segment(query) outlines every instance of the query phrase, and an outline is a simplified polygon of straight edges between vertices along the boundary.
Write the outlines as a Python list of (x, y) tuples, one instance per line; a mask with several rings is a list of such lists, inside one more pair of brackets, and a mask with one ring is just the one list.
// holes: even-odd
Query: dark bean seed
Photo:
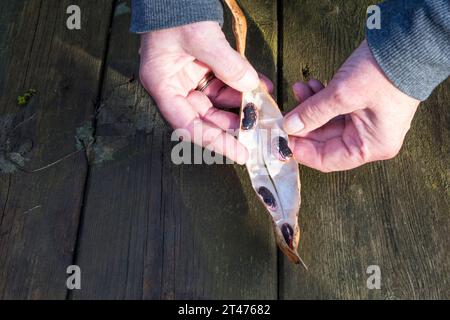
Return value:
[(293, 154), (291, 150), (288, 145), (288, 143), (286, 139), (282, 137), (278, 137), (278, 151), (280, 155), (283, 160), (287, 160), (291, 158)]
[(288, 224), (286, 223), (281, 226), (281, 230), (285, 241), (291, 249), (294, 249), (293, 246), (294, 233), (292, 227)]
[(276, 202), (275, 198), (271, 192), (270, 190), (263, 186), (260, 186), (257, 191), (260, 196), (261, 196), (263, 201), (269, 208), (274, 209), (276, 208)]
[(252, 129), (255, 125), (257, 121), (257, 111), (255, 106), (253, 103), (249, 103), (244, 107), (243, 112), (242, 126), (242, 130), (247, 130)]

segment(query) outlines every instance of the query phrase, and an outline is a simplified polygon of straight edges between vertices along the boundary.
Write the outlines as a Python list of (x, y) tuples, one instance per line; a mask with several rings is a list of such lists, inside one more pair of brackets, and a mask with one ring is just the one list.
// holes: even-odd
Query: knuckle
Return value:
[(234, 64), (230, 65), (223, 77), (225, 81), (238, 81), (243, 78), (246, 72), (246, 66), (242, 63), (238, 63), (240, 64)]
[(330, 173), (334, 171), (332, 170), (331, 169), (326, 167), (325, 167), (323, 167), (319, 169), (320, 172), (325, 173)]
[(304, 108), (300, 110), (300, 116), (304, 122), (309, 123), (315, 125), (319, 125), (324, 123), (328, 121), (330, 119), (328, 119), (332, 113), (331, 107), (328, 105), (321, 105), (319, 106), (315, 104), (311, 104), (304, 107)]
[(370, 161), (371, 161), (372, 153), (371, 153), (369, 144), (366, 140), (362, 139), (358, 139), (358, 147), (356, 152), (358, 160), (358, 164), (361, 165)]
[(186, 44), (190, 44), (197, 43), (202, 40), (204, 39), (205, 31), (208, 29), (203, 28), (199, 28), (198, 24), (193, 23), (195, 24), (189, 24), (183, 25), (180, 29), (182, 37)]
[(316, 118), (318, 113), (316, 111), (317, 108), (316, 105), (308, 105), (302, 109), (301, 105), (298, 111), (298, 112), (300, 116), (304, 122), (312, 122)]
[(161, 91), (163, 90), (163, 82), (161, 81), (155, 81), (155, 77), (152, 77), (152, 73), (148, 67), (144, 65), (139, 68), (139, 80), (142, 85), (150, 95), (155, 96)]
[(371, 151), (370, 144), (366, 139), (362, 139), (358, 136), (344, 135), (342, 140), (347, 151), (347, 155), (348, 159), (350, 159), (354, 166), (358, 166), (368, 162), (372, 160), (373, 155)]
[[(186, 25), (182, 27), (182, 35), (181, 39), (184, 47), (191, 51), (198, 52), (203, 52), (203, 54), (212, 53), (215, 46), (223, 41), (226, 41), (225, 36), (221, 30), (219, 25), (216, 23), (209, 24), (209, 23), (204, 22), (202, 23), (195, 23)], [(210, 44), (215, 44), (214, 46)]]
[(333, 91), (332, 96), (333, 101), (338, 105), (344, 105), (347, 103), (349, 94), (348, 95), (348, 90), (346, 86), (342, 84), (336, 84)]
[(190, 35), (185, 37), (185, 42), (189, 47), (193, 47), (197, 46), (201, 44), (198, 48), (199, 50), (208, 51), (209, 51), (209, 46), (205, 45), (206, 42), (207, 44), (207, 36), (205, 33), (201, 32), (190, 32)]
[(147, 83), (147, 72), (146, 74), (145, 69), (142, 65), (139, 69), (139, 79), (141, 83), (146, 89), (148, 88)]
[(389, 146), (385, 148), (381, 154), (382, 160), (392, 159), (393, 158), (398, 155), (398, 154), (400, 151), (400, 147), (398, 146)]
[(402, 142), (396, 139), (394, 140), (390, 140), (384, 143), (379, 146), (379, 151), (377, 154), (377, 159), (375, 160), (386, 160), (391, 159), (398, 155), (400, 151), (402, 144)]
[(330, 173), (334, 171), (330, 166), (330, 164), (327, 160), (326, 162), (323, 155), (319, 157), (319, 163), (317, 167), (317, 171), (318, 170), (323, 173)]

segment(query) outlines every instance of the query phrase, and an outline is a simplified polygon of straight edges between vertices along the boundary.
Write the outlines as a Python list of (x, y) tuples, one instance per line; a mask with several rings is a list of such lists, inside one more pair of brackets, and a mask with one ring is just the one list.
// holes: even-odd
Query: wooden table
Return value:
[[(299, 221), (303, 232), (299, 251), (309, 267), (309, 272), (290, 264), (276, 248), (269, 220), (253, 192), (244, 168), (236, 165), (174, 165), (169, 158), (172, 147), (171, 131), (138, 81), (138, 36), (129, 33), (129, 3), (121, 1), (11, 0), (3, 4), (0, 14), (0, 281), (0, 298), (41, 299), (170, 299), (174, 298), (343, 299), (415, 299), (450, 298), (449, 158), (450, 82), (442, 83), (419, 109), (401, 152), (394, 160), (369, 164), (348, 172), (325, 174), (303, 167), (301, 173), (303, 202)], [(248, 57), (255, 67), (274, 81), (276, 97), (286, 112), (296, 106), (290, 88), (295, 81), (314, 77), (326, 82), (362, 40), (366, 9), (371, 1), (241, 0), (241, 4), (249, 20)], [(82, 290), (66, 289), (66, 267), (79, 264), (82, 272)], [(79, 4), (82, 14), (82, 30), (68, 30), (66, 9), (69, 4)], [(381, 290), (369, 290), (366, 285), (368, 265), (379, 265), (382, 275)], [(38, 91), (26, 105), (18, 106), (17, 97), (32, 88)], [(225, 29), (230, 38), (230, 19), (227, 15)]]

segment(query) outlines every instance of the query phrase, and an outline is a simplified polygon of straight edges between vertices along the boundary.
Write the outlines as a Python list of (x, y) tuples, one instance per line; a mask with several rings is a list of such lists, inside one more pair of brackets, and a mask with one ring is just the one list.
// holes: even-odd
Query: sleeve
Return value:
[(202, 21), (217, 21), (221, 26), (223, 23), (223, 8), (220, 0), (132, 0), (132, 14), (130, 31), (136, 33), (142, 33), (154, 30), (169, 28)]
[(379, 5), (381, 21), (380, 29), (366, 27), (366, 38), (371, 51), (383, 71), (393, 84), (402, 91), (410, 96), (420, 100), (427, 99), (436, 86), (445, 80), (450, 74), (450, 0), (390, 0)]

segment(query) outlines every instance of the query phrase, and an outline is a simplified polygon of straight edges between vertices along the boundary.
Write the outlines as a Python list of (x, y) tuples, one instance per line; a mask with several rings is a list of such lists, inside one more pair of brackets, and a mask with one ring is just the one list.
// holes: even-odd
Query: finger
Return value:
[(237, 141), (231, 133), (227, 133), (213, 124), (203, 120), (195, 109), (186, 98), (180, 95), (164, 95), (163, 98), (159, 98), (157, 102), (162, 115), (171, 125), (174, 129), (185, 129), (190, 136), (182, 138), (204, 147), (207, 147), (216, 152), (224, 155), (230, 159), (240, 164), (244, 164), (248, 157), (248, 151), (242, 144)]
[(313, 90), (306, 84), (302, 82), (297, 82), (292, 87), (295, 99), (300, 103), (304, 101), (314, 94)]
[(319, 81), (315, 79), (311, 79), (306, 83), (302, 82), (298, 82), (293, 85), (293, 87), (292, 87), (295, 99), (299, 102), (303, 102), (304, 101), (314, 94), (319, 92), (320, 91), (324, 88), (323, 84)]
[(241, 102), (242, 98), (242, 93), (228, 86), (218, 79), (214, 79), (207, 88), (203, 91), (208, 97), (215, 106), (223, 108), (235, 108), (240, 107)]
[(190, 124), (186, 128), (192, 137), (191, 140), (194, 144), (200, 145), (214, 152), (219, 153), (240, 164), (245, 164), (248, 158), (248, 151), (233, 135), (218, 128), (206, 121), (200, 119), (196, 119)]
[(299, 137), (302, 137), (314, 140), (320, 142), (324, 142), (333, 138), (337, 137), (342, 136), (345, 128), (345, 120), (344, 116), (338, 116), (327, 123), (323, 126), (305, 134), (299, 134)]
[(309, 80), (307, 84), (311, 88), (314, 93), (317, 93), (323, 89), (324, 89), (324, 85), (319, 81), (316, 79), (313, 78)]
[(191, 42), (189, 46), (186, 50), (196, 58), (210, 67), (213, 71), (215, 76), (231, 87), (241, 92), (250, 91), (256, 88), (259, 84), (259, 80), (257, 72), (255, 71), (248, 61), (232, 48), (224, 37), (217, 39), (213, 39), (213, 42), (203, 42), (199, 44)]
[(186, 79), (184, 84), (186, 88), (196, 88), (198, 84), (211, 70), (207, 65), (197, 60), (195, 60), (190, 63), (186, 64), (182, 70), (182, 74), (181, 72), (182, 78)]
[(185, 97), (176, 93), (169, 89), (166, 89), (164, 92), (153, 96), (158, 106), (160, 112), (164, 119), (174, 128), (183, 128), (199, 117), (197, 112), (188, 102)]
[[(218, 79), (213, 79), (207, 88), (203, 91), (209, 98), (215, 106), (223, 108), (236, 108), (240, 106), (242, 99), (242, 93), (228, 86)], [(262, 84), (270, 94), (273, 92), (273, 84), (265, 75), (259, 74), (260, 79)]]
[(341, 93), (338, 92), (333, 88), (329, 86), (304, 101), (292, 111), (286, 115), (283, 121), (283, 127), (288, 134), (294, 135), (309, 132), (318, 128), (325, 124), (332, 119), (340, 115), (349, 113), (355, 110), (354, 104), (343, 97)]
[(270, 94), (274, 93), (273, 92), (274, 87), (272, 81), (267, 77), (263, 74), (262, 73), (258, 73), (259, 77), (260, 80), (263, 85)]
[(194, 108), (197, 111), (201, 118), (210, 122), (219, 128), (224, 130), (231, 129), (235, 129), (239, 128), (239, 116), (233, 113), (217, 109), (218, 108), (213, 107), (212, 103), (204, 93), (197, 91), (191, 91), (187, 98), (188, 101)]
[(324, 142), (320, 142), (306, 138), (293, 138), (293, 142), (294, 146), (293, 151), (295, 159), (300, 163), (309, 167), (325, 172), (339, 171), (352, 169), (361, 165), (366, 162), (362, 155), (360, 147), (357, 143), (353, 143), (349, 137), (345, 135), (333, 138)]

